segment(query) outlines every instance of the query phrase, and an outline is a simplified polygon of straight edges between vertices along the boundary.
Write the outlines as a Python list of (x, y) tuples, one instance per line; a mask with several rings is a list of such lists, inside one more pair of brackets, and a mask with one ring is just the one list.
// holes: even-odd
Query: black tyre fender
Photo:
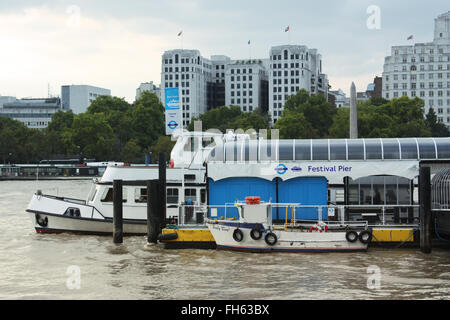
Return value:
[(278, 239), (276, 235), (274, 233), (270, 232), (268, 233), (267, 233), (265, 237), (265, 241), (268, 245), (273, 246), (277, 243)]
[(262, 238), (263, 232), (259, 229), (256, 227), (251, 230), (250, 235), (253, 240), (260, 240)]
[(358, 235), (356, 231), (349, 230), (351, 231), (347, 231), (346, 236), (346, 240), (349, 242), (353, 243), (357, 241), (358, 239)]
[(158, 235), (157, 240), (161, 241), (165, 241), (176, 240), (178, 238), (178, 234), (175, 232), (176, 233), (172, 233), (160, 234)]
[(363, 230), (359, 235), (358, 237), (361, 243), (362, 242), (363, 244), (367, 244), (371, 242), (372, 238), (372, 232), (371, 232), (368, 230)]
[(36, 222), (36, 223), (42, 227), (47, 227), (48, 225), (48, 219), (46, 216), (43, 220), (39, 214), (35, 214)]
[(233, 233), (233, 238), (236, 242), (240, 242), (244, 239), (244, 235), (242, 231), (239, 229), (235, 229)]

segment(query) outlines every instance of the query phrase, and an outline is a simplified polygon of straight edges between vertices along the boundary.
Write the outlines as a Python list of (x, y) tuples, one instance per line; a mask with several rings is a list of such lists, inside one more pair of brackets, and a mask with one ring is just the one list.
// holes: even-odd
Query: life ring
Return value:
[(253, 240), (259, 240), (261, 239), (263, 234), (261, 230), (256, 227), (251, 230), (250, 235)]
[(174, 168), (174, 160), (172, 159), (170, 159), (169, 164), (169, 168)]
[(277, 237), (274, 233), (270, 232), (268, 233), (267, 233), (265, 237), (265, 241), (268, 245), (273, 246), (277, 243), (278, 238)]
[(243, 232), (239, 229), (235, 229), (233, 233), (233, 238), (236, 242), (240, 242), (242, 241), (244, 237)]
[(353, 243), (357, 241), (358, 240), (358, 236), (357, 232), (353, 231), (348, 231), (346, 234), (346, 240), (349, 242)]
[(364, 244), (368, 244), (372, 239), (372, 233), (370, 231), (366, 230), (365, 230), (360, 233), (358, 239), (359, 237), (360, 242), (362, 242)]
[(36, 214), (35, 217), (36, 219), (36, 223), (42, 227), (47, 227), (48, 225), (48, 219), (46, 216), (43, 220), (39, 214)]

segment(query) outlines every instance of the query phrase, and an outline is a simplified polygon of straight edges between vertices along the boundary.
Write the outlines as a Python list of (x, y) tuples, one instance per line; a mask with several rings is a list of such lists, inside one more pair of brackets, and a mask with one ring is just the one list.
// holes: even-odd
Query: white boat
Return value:
[(274, 204), (269, 203), (245, 201), (247, 202), (234, 204), (238, 208), (239, 216), (238, 220), (229, 220), (207, 219), (206, 222), (215, 240), (217, 249), (252, 252), (343, 252), (366, 251), (373, 235), (367, 227), (367, 223), (335, 223), (319, 221), (298, 223), (294, 221), (280, 225), (272, 225), (272, 208)]
[[(56, 233), (67, 232), (93, 234), (111, 234), (113, 230), (113, 180), (142, 181), (158, 179), (159, 171), (157, 166), (119, 166), (115, 164), (107, 167), (101, 179), (94, 179), (92, 187), (87, 199), (83, 200), (44, 194), (39, 191), (34, 194), (26, 210), (30, 217), (36, 231), (40, 233)], [(170, 167), (166, 170), (167, 201), (166, 206), (166, 217), (169, 222), (176, 222), (179, 217), (180, 208), (186, 204), (192, 205), (192, 208), (199, 208), (206, 204), (206, 183), (204, 161), (213, 147), (204, 144), (206, 136), (212, 143), (214, 138), (222, 138), (220, 134), (194, 133), (183, 133), (178, 139), (171, 153)], [(127, 235), (139, 235), (147, 233), (147, 188), (143, 185), (123, 186), (123, 232)], [(192, 215), (194, 219), (198, 217), (200, 223), (203, 215), (196, 212)], [(183, 221), (194, 224), (198, 221)]]

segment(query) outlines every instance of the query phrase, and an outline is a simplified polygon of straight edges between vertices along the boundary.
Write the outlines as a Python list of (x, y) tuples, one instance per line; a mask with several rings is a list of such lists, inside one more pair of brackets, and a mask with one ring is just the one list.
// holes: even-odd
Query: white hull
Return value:
[[(34, 227), (37, 232), (42, 233), (55, 233), (68, 232), (88, 234), (113, 234), (113, 219), (106, 217), (94, 207), (84, 204), (79, 200), (65, 200), (47, 196), (39, 195), (34, 195), (27, 209)], [(124, 206), (123, 229), (123, 233), (129, 235), (143, 235), (147, 233), (147, 229), (146, 214), (144, 219), (132, 219), (128, 218)], [(72, 215), (68, 214), (68, 208), (77, 213)]]
[[(37, 233), (61, 233), (65, 232), (81, 234), (109, 235), (113, 233), (113, 220), (99, 220), (88, 218), (76, 218), (43, 213), (37, 214), (29, 212), (30, 218)], [(147, 225), (145, 220), (141, 222), (137, 221), (130, 222), (124, 221), (123, 224), (123, 235), (143, 235), (147, 234)], [(37, 222), (41, 220), (41, 225)]]
[[(217, 249), (254, 252), (335, 252), (358, 251), (363, 251), (367, 250), (368, 245), (363, 243), (358, 240), (351, 242), (347, 241), (345, 231), (313, 232), (304, 231), (264, 230), (262, 237), (258, 240), (252, 239), (250, 233), (254, 224), (250, 224), (226, 221), (220, 221), (216, 222), (207, 222), (208, 226), (216, 242)], [(269, 231), (276, 235), (278, 241), (273, 245), (269, 245), (265, 240), (265, 236)], [(243, 235), (242, 241), (238, 242), (233, 238), (233, 232), (237, 229), (238, 225)]]

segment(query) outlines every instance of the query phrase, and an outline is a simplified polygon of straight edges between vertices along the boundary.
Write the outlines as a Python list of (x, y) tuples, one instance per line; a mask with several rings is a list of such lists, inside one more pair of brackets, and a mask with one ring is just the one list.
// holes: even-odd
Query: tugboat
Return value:
[[(319, 221), (315, 222), (288, 221), (286, 215), (286, 223), (281, 225), (272, 224), (272, 209), (275, 204), (261, 202), (259, 197), (247, 197), (245, 203), (235, 203), (239, 213), (239, 218), (235, 220), (227, 220), (207, 219), (206, 222), (215, 240), (217, 249), (262, 253), (263, 252), (343, 252), (366, 251), (369, 243), (372, 239), (372, 234), (368, 227), (367, 222), (348, 223)], [(289, 207), (299, 206), (299, 204), (283, 204)]]

